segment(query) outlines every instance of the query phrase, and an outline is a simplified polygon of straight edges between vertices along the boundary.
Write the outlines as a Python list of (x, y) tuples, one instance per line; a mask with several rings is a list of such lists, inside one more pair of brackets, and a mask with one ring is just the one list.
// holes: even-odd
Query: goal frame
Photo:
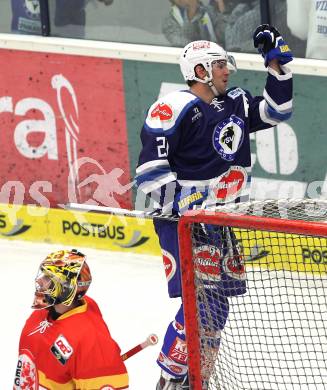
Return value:
[(199, 331), (196, 313), (196, 309), (195, 276), (192, 264), (193, 253), (192, 252), (192, 234), (191, 227), (193, 223), (200, 223), (248, 229), (252, 229), (294, 234), (327, 237), (327, 223), (273, 218), (222, 212), (206, 210), (189, 210), (179, 219), (178, 229), (179, 245), (181, 269), (182, 291), (184, 310), (186, 338), (187, 343), (188, 357), (189, 382), (192, 390), (202, 390), (201, 376)]

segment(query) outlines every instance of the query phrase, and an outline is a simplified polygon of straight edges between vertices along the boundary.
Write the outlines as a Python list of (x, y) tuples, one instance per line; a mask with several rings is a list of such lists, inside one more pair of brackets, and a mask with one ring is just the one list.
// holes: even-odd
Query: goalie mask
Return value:
[[(234, 57), (230, 55), (219, 45), (213, 42), (200, 40), (192, 42), (185, 46), (180, 56), (180, 67), (185, 81), (196, 81), (209, 84), (212, 80), (212, 63), (215, 61), (226, 61), (227, 66), (231, 73), (236, 72), (236, 63)], [(195, 73), (195, 67), (200, 64), (201, 64), (208, 73), (207, 77), (203, 79), (198, 78)]]
[(39, 268), (37, 276), (35, 280), (35, 288), (36, 286), (34, 301), (32, 307), (34, 309), (43, 309), (58, 304), (62, 304), (69, 306), (76, 300), (81, 299), (87, 291), (92, 281), (90, 270), (86, 262), (86, 256), (78, 251), (74, 249), (72, 250), (62, 250), (49, 254), (42, 262)]

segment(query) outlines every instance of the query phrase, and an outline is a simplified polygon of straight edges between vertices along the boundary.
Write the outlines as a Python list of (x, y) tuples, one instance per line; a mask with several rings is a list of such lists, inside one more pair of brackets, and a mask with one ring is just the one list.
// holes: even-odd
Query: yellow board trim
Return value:
[(8, 205), (0, 204), (0, 238), (15, 239), (63, 244), (67, 246), (77, 247), (81, 246), (113, 251), (130, 252), (143, 254), (156, 255), (160, 256), (161, 253), (157, 237), (154, 230), (152, 220), (147, 219), (78, 211), (73, 210), (55, 209), (49, 209), (35, 206), (13, 205)]
[[(275, 270), (281, 270), (314, 274), (320, 274), (326, 276), (327, 272), (327, 238), (274, 232), (241, 230), (235, 228), (234, 231), (243, 249), (245, 261), (247, 267), (251, 266)], [(260, 254), (260, 247), (266, 252), (261, 258), (259, 254), (258, 259), (251, 260), (251, 250), (256, 246)]]
[[(133, 217), (129, 217), (60, 209), (49, 209), (35, 206), (9, 205), (0, 204), (0, 238), (12, 240), (40, 241), (61, 244), (74, 247), (90, 247), (105, 250), (135, 253), (162, 256), (158, 240), (154, 230), (152, 220)], [(272, 233), (256, 231), (248, 232), (234, 229), (239, 240), (243, 241), (245, 258), (251, 255), (250, 248), (261, 246), (270, 253), (260, 259), (246, 262), (248, 267), (252, 266), (280, 270), (327, 274), (327, 239), (310, 237), (281, 233)]]

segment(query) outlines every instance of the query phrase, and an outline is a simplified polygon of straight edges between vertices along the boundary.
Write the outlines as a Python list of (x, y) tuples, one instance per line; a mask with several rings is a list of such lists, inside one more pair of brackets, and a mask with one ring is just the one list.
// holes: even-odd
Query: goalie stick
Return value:
[(122, 360), (124, 361), (136, 354), (145, 348), (149, 346), (151, 346), (157, 344), (158, 340), (158, 336), (154, 334), (150, 334), (145, 341), (137, 345), (125, 353), (121, 355)]

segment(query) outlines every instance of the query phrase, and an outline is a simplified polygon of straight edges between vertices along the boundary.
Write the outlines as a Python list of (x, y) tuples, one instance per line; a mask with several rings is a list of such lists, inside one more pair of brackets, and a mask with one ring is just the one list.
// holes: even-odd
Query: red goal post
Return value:
[[(179, 239), (184, 309), (188, 354), (189, 378), (192, 390), (323, 390), (327, 381), (327, 212), (327, 202), (316, 200), (286, 200), (280, 201), (266, 201), (223, 207), (217, 211), (199, 210), (189, 211), (179, 220)], [(221, 342), (218, 353), (214, 353), (203, 345), (203, 337), (209, 331), (201, 326), (200, 305), (212, 310), (206, 300), (205, 290), (207, 281), (202, 279), (203, 271), (196, 273), (202, 260), (209, 261), (211, 267), (221, 267), (220, 261), (210, 262), (209, 258), (199, 260), (196, 249), (200, 246), (212, 247), (217, 244), (207, 241), (209, 236), (205, 233), (207, 224), (217, 229), (231, 229), (236, 238), (239, 256), (245, 264), (247, 290), (245, 294), (229, 298), (229, 314), (227, 322), (221, 333)], [(209, 366), (210, 374), (202, 374)]]

